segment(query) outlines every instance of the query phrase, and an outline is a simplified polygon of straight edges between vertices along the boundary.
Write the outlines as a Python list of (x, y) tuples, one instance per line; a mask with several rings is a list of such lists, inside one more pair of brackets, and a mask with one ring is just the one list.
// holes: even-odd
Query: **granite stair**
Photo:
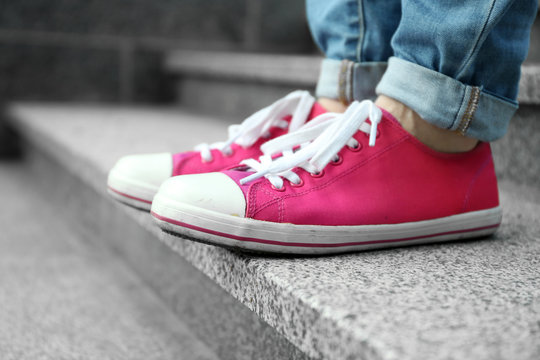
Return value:
[(3, 204), (0, 219), (0, 304), (0, 357), (6, 360), (33, 359), (125, 359), (216, 360), (220, 358), (208, 346), (193, 335), (188, 326), (177, 318), (174, 313), (108, 246), (96, 241), (94, 234), (81, 232), (83, 228), (63, 215), (72, 205), (45, 196), (47, 189), (39, 184), (47, 179), (43, 174), (33, 173), (29, 161), (1, 158), (0, 163), (0, 195)]
[[(540, 222), (540, 190), (536, 179), (539, 173), (534, 164), (538, 154), (538, 113), (536, 105), (517, 116), (510, 130), (508, 143), (494, 144), (499, 160), (501, 200), (505, 211), (502, 227), (493, 238), (324, 257), (275, 257), (248, 255), (189, 241), (162, 233), (154, 224), (149, 214), (117, 204), (106, 192), (106, 174), (119, 156), (134, 153), (188, 150), (201, 141), (221, 140), (229, 123), (237, 121), (237, 117), (218, 117), (180, 107), (144, 107), (107, 105), (18, 103), (9, 105), (10, 123), (21, 138), (25, 164), (34, 189), (58, 210), (48, 216), (59, 222), (73, 224), (84, 237), (86, 246), (102, 247), (114, 255), (103, 259), (104, 267), (126, 266), (140, 281), (131, 292), (147, 286), (196, 341), (206, 345), (210, 353), (222, 359), (448, 359), (537, 359), (540, 355)], [(507, 161), (502, 155), (513, 152)]]

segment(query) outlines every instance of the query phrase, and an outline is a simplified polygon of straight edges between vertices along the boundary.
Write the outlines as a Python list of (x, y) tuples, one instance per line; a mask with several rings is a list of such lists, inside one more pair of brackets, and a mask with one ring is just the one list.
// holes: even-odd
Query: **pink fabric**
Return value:
[[(257, 158), (261, 155), (260, 146), (267, 141), (287, 133), (287, 129), (275, 128), (270, 129), (271, 136), (267, 139), (261, 138), (254, 144), (248, 148), (244, 148), (236, 144), (231, 145), (233, 152), (230, 156), (223, 155), (219, 150), (211, 150), (213, 160), (209, 162), (202, 161), (200, 153), (195, 151), (173, 154), (173, 176), (188, 174), (195, 174), (219, 171), (235, 166), (245, 159), (252, 158)], [(310, 120), (319, 115), (328, 111), (318, 103), (315, 103), (308, 118)]]
[[(295, 169), (305, 184), (295, 188), (285, 179), (285, 191), (274, 190), (269, 181), (263, 178), (241, 187), (247, 199), (246, 216), (254, 219), (286, 223), (320, 225), (361, 225), (390, 224), (426, 220), (495, 207), (499, 204), (497, 182), (489, 143), (481, 143), (472, 151), (459, 154), (440, 153), (430, 149), (408, 134), (389, 113), (384, 112), (384, 117), (378, 127), (380, 134), (374, 147), (368, 147), (368, 136), (359, 131), (354, 137), (362, 144), (358, 152), (345, 147), (339, 154), (343, 161), (337, 165), (331, 163), (327, 165), (322, 176), (314, 177), (302, 169)], [(225, 173), (237, 182), (248, 173), (234, 171)]]

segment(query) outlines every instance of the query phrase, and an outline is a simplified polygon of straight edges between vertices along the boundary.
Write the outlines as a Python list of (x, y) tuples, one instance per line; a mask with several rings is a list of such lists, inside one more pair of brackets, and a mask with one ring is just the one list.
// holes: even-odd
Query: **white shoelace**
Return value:
[[(329, 162), (338, 159), (337, 153), (345, 146), (353, 148), (359, 146), (358, 141), (352, 137), (357, 131), (361, 131), (369, 135), (369, 146), (375, 146), (377, 134), (377, 126), (382, 118), (382, 111), (371, 101), (365, 100), (361, 102), (353, 102), (343, 114), (329, 113), (320, 115), (296, 131), (282, 136), (265, 143), (261, 148), (263, 155), (257, 160), (251, 158), (241, 162), (256, 172), (244, 178), (240, 182), (244, 184), (264, 176), (268, 179), (275, 188), (282, 189), (284, 178), (295, 184), (300, 184), (303, 180), (292, 170), (297, 166), (312, 174), (319, 174)], [(279, 157), (272, 158), (278, 154), (283, 154)], [(367, 123), (368, 118), (372, 124)]]
[[(232, 125), (228, 127), (228, 140), (223, 142), (218, 142), (210, 144), (204, 143), (200, 144), (195, 147), (195, 151), (199, 151), (201, 155), (201, 159), (206, 162), (213, 160), (211, 149), (217, 149), (227, 156), (232, 154), (231, 145), (234, 143), (244, 147), (248, 147), (252, 145), (261, 137), (269, 136), (269, 130), (273, 127), (278, 127), (284, 129), (288, 126), (290, 132), (298, 129), (305, 124), (315, 102), (315, 98), (310, 95), (308, 91), (302, 91), (298, 90), (291, 93), (267, 107), (258, 111), (246, 119), (240, 124)], [(284, 117), (293, 114), (290, 122), (283, 120)]]

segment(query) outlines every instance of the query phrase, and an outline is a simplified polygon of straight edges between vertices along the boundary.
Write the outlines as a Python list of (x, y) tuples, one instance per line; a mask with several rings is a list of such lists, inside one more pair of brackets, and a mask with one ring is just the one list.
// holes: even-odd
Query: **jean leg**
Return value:
[(401, 10), (400, 0), (306, 0), (306, 8), (309, 25), (315, 42), (324, 53), (326, 58), (323, 62), (317, 88), (317, 96), (338, 99), (345, 103), (375, 96), (375, 87), (381, 78), (386, 68), (386, 62), (393, 52), (389, 42), (399, 23)]
[(459, 131), (468, 136), (485, 141), (492, 141), (504, 136), (509, 121), (517, 108), (516, 98), (521, 65), (527, 54), (531, 24), (536, 16), (537, 0), (477, 0), (466, 2), (451, 0), (402, 0), (402, 19), (392, 39), (394, 55), (389, 61), (388, 69), (377, 88), (377, 92), (397, 99), (413, 109), (426, 120), (442, 128)]

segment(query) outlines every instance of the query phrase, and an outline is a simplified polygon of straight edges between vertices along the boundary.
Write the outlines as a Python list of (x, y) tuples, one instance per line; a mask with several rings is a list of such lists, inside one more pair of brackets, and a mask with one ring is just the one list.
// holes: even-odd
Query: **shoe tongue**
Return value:
[(328, 112), (328, 110), (323, 107), (320, 103), (316, 102), (315, 102), (308, 117), (308, 119), (307, 121), (311, 120), (320, 115)]

